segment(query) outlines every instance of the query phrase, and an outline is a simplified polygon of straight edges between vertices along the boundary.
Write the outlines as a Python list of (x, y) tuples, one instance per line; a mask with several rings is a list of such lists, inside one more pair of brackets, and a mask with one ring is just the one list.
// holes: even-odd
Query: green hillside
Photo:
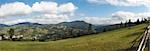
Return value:
[(144, 32), (144, 28), (147, 26), (144, 24), (140, 24), (142, 25), (138, 25), (130, 28), (124, 28), (115, 30), (102, 33), (91, 35), (84, 36), (76, 38), (73, 38), (61, 40), (56, 41), (42, 42), (35, 42), (27, 41), (29, 42), (19, 41), (21, 42), (17, 41), (0, 41), (0, 51), (125, 51), (125, 50), (130, 48), (131, 47), (133, 43), (132, 41), (133, 41), (140, 35)]

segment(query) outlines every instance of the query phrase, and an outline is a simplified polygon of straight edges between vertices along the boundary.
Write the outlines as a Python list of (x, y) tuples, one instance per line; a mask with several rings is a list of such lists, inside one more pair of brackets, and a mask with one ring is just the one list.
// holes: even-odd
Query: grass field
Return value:
[(0, 51), (125, 51), (125, 49), (129, 49), (133, 43), (131, 42), (133, 41), (140, 35), (144, 32), (144, 28), (147, 26), (144, 24), (140, 24), (142, 25), (138, 25), (130, 28), (131, 29), (127, 28), (124, 28), (115, 30), (102, 33), (91, 35), (84, 36), (76, 38), (73, 38), (61, 40), (56, 41), (42, 42), (26, 42), (20, 41), (22, 42), (17, 41), (13, 42), (15, 41), (0, 41)]

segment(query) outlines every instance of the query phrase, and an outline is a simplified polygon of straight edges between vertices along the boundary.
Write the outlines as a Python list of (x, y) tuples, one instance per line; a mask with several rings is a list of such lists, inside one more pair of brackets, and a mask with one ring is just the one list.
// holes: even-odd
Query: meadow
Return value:
[(89, 35), (79, 37), (75, 38), (63, 39), (64, 40), (51, 41), (45, 42), (29, 41), (0, 41), (0, 51), (124, 51), (129, 50), (134, 43), (134, 41), (137, 41), (139, 36), (144, 33), (144, 29), (146, 26), (146, 24), (142, 24), (128, 28), (123, 28), (111, 31), (109, 31), (101, 33)]

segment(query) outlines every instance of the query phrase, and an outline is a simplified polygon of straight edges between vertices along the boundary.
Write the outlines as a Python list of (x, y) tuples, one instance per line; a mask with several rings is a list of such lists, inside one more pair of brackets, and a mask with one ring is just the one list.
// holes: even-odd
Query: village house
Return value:
[(2, 36), (0, 36), (0, 40), (2, 40)]
[(4, 38), (4, 34), (1, 34), (0, 36), (0, 40), (3, 40)]

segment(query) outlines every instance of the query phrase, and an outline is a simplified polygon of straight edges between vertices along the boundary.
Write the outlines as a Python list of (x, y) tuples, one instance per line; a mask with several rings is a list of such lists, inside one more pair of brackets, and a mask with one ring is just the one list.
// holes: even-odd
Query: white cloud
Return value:
[(101, 3), (113, 5), (118, 6), (143, 6), (141, 5), (146, 6), (150, 6), (150, 0), (86, 0), (90, 3), (94, 3), (101, 4)]
[(18, 2), (14, 2), (16, 3), (12, 3), (1, 5), (0, 10), (0, 17), (10, 16), (21, 15), (27, 14), (32, 12), (31, 7), (27, 5), (23, 4), (25, 3)]
[(7, 19), (3, 20), (3, 22), (1, 19), (0, 23), (1, 23), (5, 24), (10, 25), (18, 23), (24, 22), (28, 21), (26, 19), (22, 19), (10, 20), (5, 20)]
[[(72, 15), (73, 17), (75, 10), (78, 8), (72, 3), (67, 3), (58, 5), (58, 3), (54, 2), (37, 2), (32, 5), (34, 6), (25, 5), (24, 3), (20, 2), (14, 2), (16, 3), (12, 3), (6, 4), (1, 6), (0, 11), (0, 17), (8, 17), (8, 15), (10, 19), (11, 18), (17, 16), (21, 14), (23, 14), (22, 16), (30, 15), (30, 17), (21, 19), (9, 20), (5, 21), (6, 19), (0, 22), (0, 23), (9, 24), (14, 24), (22, 22), (32, 22), (44, 24), (54, 24), (62, 22), (67, 21), (69, 20)], [(31, 13), (36, 13), (34, 14), (33, 14)], [(37, 13), (39, 14), (35, 14)]]
[[(118, 18), (118, 20), (126, 21), (126, 20), (132, 19), (132, 21), (138, 20), (137, 19), (135, 19), (135, 17), (136, 16), (135, 13), (131, 13), (131, 12), (118, 11), (118, 12), (112, 14), (112, 17)], [(137, 17), (136, 18), (137, 18)]]
[(30, 22), (36, 23), (47, 24), (56, 24), (62, 22), (68, 21), (69, 19), (68, 15), (62, 15), (64, 14), (59, 15), (53, 14), (44, 14), (38, 17), (35, 17), (31, 19), (30, 18)]
[(66, 4), (60, 5), (58, 11), (62, 13), (69, 13), (67, 12), (71, 13), (69, 12), (75, 12), (73, 11), (77, 9), (76, 5), (75, 7), (73, 3), (68, 3)]
[(148, 18), (150, 15), (150, 13), (149, 12), (141, 13), (135, 13), (122, 11), (118, 11), (118, 12), (112, 14), (113, 19), (114, 17), (119, 19), (123, 21), (125, 21), (131, 19), (132, 21), (136, 21), (137, 19)]
[(25, 5), (24, 3), (20, 2), (13, 2), (15, 3), (10, 3), (2, 5), (1, 4), (0, 11), (0, 16), (2, 17), (3, 15), (3, 17), (15, 15), (29, 14), (35, 12), (44, 13), (48, 14), (46, 13), (53, 14), (59, 14), (66, 13), (64, 14), (68, 13), (66, 14), (71, 13), (72, 13), (78, 8), (72, 3), (67, 3), (59, 5), (55, 2), (36, 2), (32, 5), (34, 6)]
[(98, 25), (105, 24), (113, 24), (115, 22), (111, 19), (113, 18), (108, 18), (96, 17), (87, 17), (83, 18), (84, 21), (88, 23), (95, 24), (100, 24)]
[(123, 22), (129, 21), (127, 20), (131, 19), (132, 22), (138, 21), (136, 20), (139, 19), (141, 20), (142, 18), (146, 18), (150, 17), (150, 13), (144, 12), (146, 13), (136, 13), (121, 11), (120, 11), (113, 13), (109, 18), (99, 17), (87, 17), (83, 18), (83, 20), (89, 23), (96, 24), (113, 24)]
[(68, 16), (69, 15), (63, 15), (49, 14), (43, 14), (41, 15), (40, 15), (36, 17), (29, 18), (21, 19), (17, 19), (13, 20), (15, 19), (11, 20), (5, 19), (0, 20), (0, 24), (1, 23), (9, 25), (15, 24), (23, 22), (29, 22), (34, 23), (47, 24), (56, 24), (62, 22), (69, 21), (70, 20)]
[(49, 13), (57, 13), (58, 6), (57, 8), (57, 6), (58, 4), (54, 2), (37, 2), (33, 4), (32, 9), (32, 10), (36, 12)]
[(87, 0), (87, 2), (92, 3), (103, 4), (107, 4), (106, 0)]

